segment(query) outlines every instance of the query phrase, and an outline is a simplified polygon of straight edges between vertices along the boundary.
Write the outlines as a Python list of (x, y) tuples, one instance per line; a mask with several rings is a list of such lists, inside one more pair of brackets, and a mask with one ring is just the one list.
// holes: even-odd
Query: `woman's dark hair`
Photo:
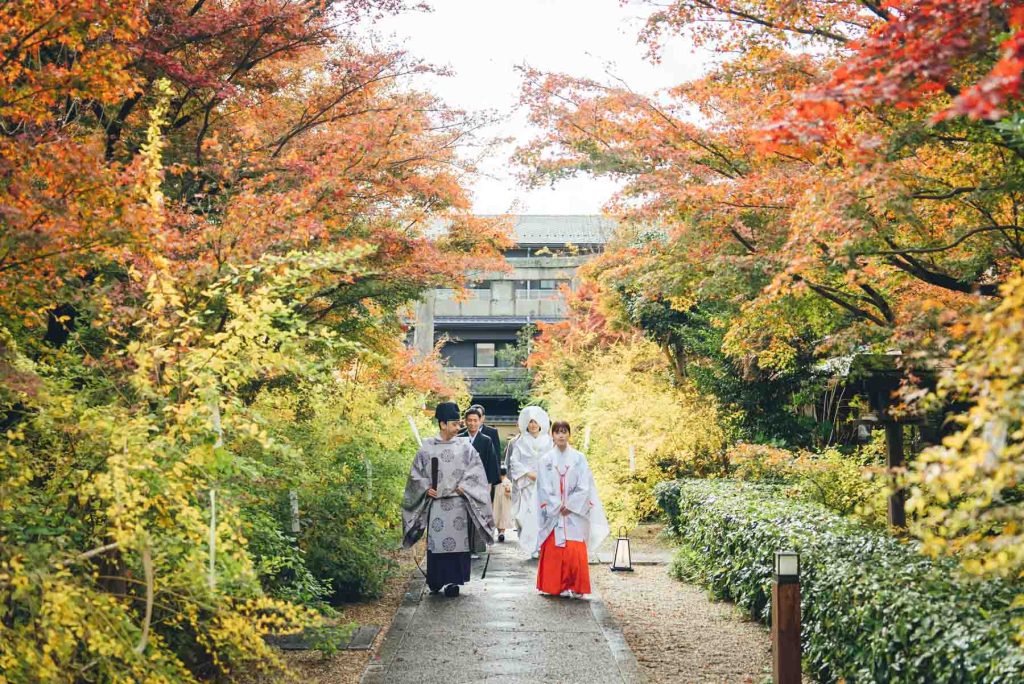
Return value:
[(483, 415), (481, 411), (474, 407), (470, 407), (472, 408), (467, 409), (464, 414), (464, 418), (470, 415), (476, 415), (482, 419)]
[(505, 467), (501, 467), (500, 470), (500, 475), (503, 476), (507, 475), (507, 470)]
[(568, 422), (559, 420), (552, 423), (551, 428), (551, 433), (560, 432), (565, 432), (571, 434), (571, 428)]

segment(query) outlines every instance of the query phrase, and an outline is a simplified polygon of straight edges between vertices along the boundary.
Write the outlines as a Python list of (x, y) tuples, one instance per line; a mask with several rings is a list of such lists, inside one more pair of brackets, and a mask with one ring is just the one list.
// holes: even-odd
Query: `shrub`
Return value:
[(302, 534), (302, 541), (307, 549), (307, 562), (313, 573), (331, 586), (332, 600), (336, 604), (361, 598), (380, 596), (389, 574), (397, 565), (384, 554), (397, 548), (396, 533), (391, 521), (346, 492), (339, 491), (330, 493), (305, 503), (304, 513), (308, 526)]
[(873, 445), (857, 449), (853, 454), (847, 454), (832, 446), (819, 453), (805, 451), (797, 453), (771, 445), (744, 443), (740, 442), (730, 447), (726, 453), (732, 477), (751, 482), (766, 484), (789, 485), (786, 494), (790, 497), (821, 504), (840, 515), (852, 515), (866, 522), (884, 525), (885, 519), (887, 486), (885, 478), (875, 476), (884, 472), (877, 464), (878, 456)]
[(682, 480), (658, 486), (657, 497), (670, 518), (670, 530), (683, 538), (690, 550), (679, 564), (687, 576), (699, 578), (718, 597), (732, 600), (763, 621), (770, 622), (770, 594), (773, 551), (789, 547), (801, 552), (803, 647), (806, 666), (819, 681), (934, 683), (974, 682), (997, 683), (1022, 682), (1024, 651), (1015, 641), (1012, 622), (1023, 611), (1013, 607), (1014, 586), (1006, 581), (980, 581), (960, 574), (953, 559), (932, 560), (920, 554), (917, 543), (906, 543), (812, 503), (787, 500), (777, 488), (735, 482)]
[[(406, 416), (420, 414), (424, 396), (413, 393), (382, 392), (377, 378), (355, 382), (344, 376), (325, 382), (270, 389), (260, 395), (254, 405), (260, 410), (268, 431), (286, 451), (284, 457), (269, 458), (257, 445), (249, 444), (261, 471), (273, 476), (249, 485), (254, 533), (269, 525), (258, 516), (273, 501), (271, 526), (280, 531), (291, 527), (290, 493), (294, 491), (299, 510), (300, 531), (284, 543), (263, 531), (260, 557), (264, 586), (276, 596), (319, 606), (322, 599), (337, 604), (379, 595), (395, 564), (386, 559), (400, 546), (401, 530), (400, 502), (410, 463), (416, 447)], [(429, 435), (429, 422), (420, 420), (420, 430)]]
[(669, 574), (676, 579), (691, 584), (706, 584), (706, 579), (703, 574), (704, 562), (699, 552), (683, 542), (679, 547), (674, 555), (669, 567)]
[(795, 474), (794, 462), (795, 458), (794, 454), (789, 450), (768, 445), (740, 442), (729, 448), (726, 455), (732, 473), (739, 479), (764, 482), (787, 482), (794, 478)]
[(265, 511), (258, 509), (249, 513), (253, 519), (248, 536), (249, 544), (248, 548), (262, 587), (269, 595), (295, 603), (324, 609), (324, 600), (331, 595), (331, 588), (312, 573), (308, 567), (305, 554), (291, 538), (283, 532), (283, 524)]
[(794, 463), (796, 478), (795, 491), (801, 499), (820, 504), (841, 515), (853, 515), (867, 522), (883, 525), (885, 521), (887, 486), (884, 478), (873, 476), (873, 471), (860, 459), (859, 454), (846, 455), (834, 448), (830, 448), (819, 454), (803, 454)]

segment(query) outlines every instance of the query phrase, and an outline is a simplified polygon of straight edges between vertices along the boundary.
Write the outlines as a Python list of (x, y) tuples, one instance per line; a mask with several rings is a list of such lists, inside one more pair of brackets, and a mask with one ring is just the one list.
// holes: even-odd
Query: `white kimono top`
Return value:
[[(539, 510), (539, 543), (542, 544), (553, 531), (556, 545), (563, 548), (566, 541), (581, 541), (587, 544), (588, 549), (595, 550), (609, 534), (609, 527), (593, 476), (585, 457), (582, 453), (569, 446), (562, 452), (555, 446), (541, 458), (538, 472), (537, 491)], [(561, 515), (559, 511), (563, 503), (571, 512), (567, 515)]]
[(528, 473), (537, 473), (541, 456), (552, 448), (552, 441), (546, 433), (535, 438), (525, 433), (514, 442), (509, 461), (510, 468), (509, 474), (514, 486), (512, 508), (514, 517), (519, 527), (519, 547), (524, 553), (534, 554), (539, 547), (538, 532), (538, 506), (535, 482), (528, 477)]

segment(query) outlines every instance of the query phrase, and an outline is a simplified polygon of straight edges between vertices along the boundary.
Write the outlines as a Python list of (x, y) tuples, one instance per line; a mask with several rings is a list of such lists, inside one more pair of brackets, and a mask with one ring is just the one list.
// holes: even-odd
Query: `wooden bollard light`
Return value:
[(624, 534), (624, 528), (620, 526), (612, 563), (610, 569), (613, 571), (627, 571), (632, 572), (631, 555), (628, 535)]
[(772, 590), (772, 660), (773, 684), (801, 684), (801, 609), (799, 576), (800, 566), (799, 555), (793, 551), (776, 551), (775, 556), (775, 574)]

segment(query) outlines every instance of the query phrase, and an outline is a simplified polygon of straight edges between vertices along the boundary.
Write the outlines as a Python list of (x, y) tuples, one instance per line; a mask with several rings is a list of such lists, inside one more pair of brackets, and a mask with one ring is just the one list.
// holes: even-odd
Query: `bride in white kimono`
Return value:
[(536, 488), (537, 470), (540, 458), (554, 446), (549, 433), (550, 421), (546, 412), (538, 406), (528, 406), (521, 411), (518, 421), (521, 436), (516, 439), (509, 460), (509, 474), (514, 486), (513, 493), (513, 514), (519, 530), (518, 541), (520, 549), (532, 556), (536, 556), (539, 548), (538, 529), (539, 518)]

